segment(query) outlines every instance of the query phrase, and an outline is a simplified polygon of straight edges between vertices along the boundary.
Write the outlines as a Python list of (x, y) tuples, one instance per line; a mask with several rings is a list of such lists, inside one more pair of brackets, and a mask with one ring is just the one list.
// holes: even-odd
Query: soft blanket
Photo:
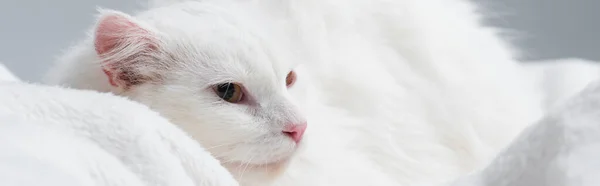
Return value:
[(559, 107), (551, 110), (541, 121), (527, 129), (487, 167), (481, 171), (457, 181), (451, 186), (596, 186), (600, 184), (600, 81), (597, 81)]
[(13, 185), (26, 186), (40, 185), (119, 186), (231, 186), (238, 185), (225, 168), (188, 135), (157, 113), (152, 111), (145, 106), (120, 97), (96, 92), (28, 84), (16, 82), (0, 82), (0, 153), (0, 185), (7, 186)]
[(585, 186), (600, 185), (600, 132), (600, 79), (600, 63), (586, 60), (572, 58), (555, 60), (535, 61), (522, 64), (530, 73), (531, 77), (535, 79), (543, 93), (548, 111), (543, 119), (522, 132), (517, 138), (486, 167), (482, 170), (453, 182), (450, 186)]
[(543, 97), (544, 104), (546, 108), (551, 108), (580, 92), (584, 88), (590, 83), (600, 78), (600, 62), (574, 58), (566, 58), (564, 59), (545, 60), (537, 61), (533, 61), (522, 63), (530, 77), (536, 81), (539, 88), (544, 94)]

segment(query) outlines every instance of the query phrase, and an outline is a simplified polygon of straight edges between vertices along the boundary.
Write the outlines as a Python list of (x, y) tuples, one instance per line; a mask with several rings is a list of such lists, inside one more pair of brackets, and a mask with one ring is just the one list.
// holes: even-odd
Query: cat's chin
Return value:
[(227, 162), (222, 164), (232, 172), (234, 172), (238, 169), (249, 169), (257, 169), (263, 171), (271, 172), (275, 172), (287, 166), (291, 159), (295, 156), (300, 152), (304, 150), (304, 143), (295, 144), (292, 151), (276, 156), (268, 161), (256, 162), (257, 161), (252, 162), (252, 161), (248, 162), (244, 161), (231, 161), (231, 160), (216, 158), (223, 162)]
[(268, 171), (272, 170), (279, 169), (282, 167), (284, 167), (288, 164), (291, 157), (288, 157), (270, 162), (256, 164), (258, 163), (244, 162), (232, 162), (226, 163), (223, 165), (232, 171), (236, 171), (232, 169), (260, 169), (264, 171)]
[(223, 164), (224, 167), (228, 169), (233, 176), (241, 183), (253, 183), (252, 186), (255, 183), (262, 183), (269, 182), (280, 176), (286, 169), (292, 157), (288, 157), (283, 159), (261, 164), (238, 162), (232, 162)]

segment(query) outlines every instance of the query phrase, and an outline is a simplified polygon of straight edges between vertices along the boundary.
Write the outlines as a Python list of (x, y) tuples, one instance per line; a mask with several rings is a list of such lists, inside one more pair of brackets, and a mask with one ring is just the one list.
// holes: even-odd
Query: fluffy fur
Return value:
[[(95, 34), (66, 53), (49, 77), (50, 82), (72, 87), (117, 93), (140, 102), (161, 113), (191, 134), (229, 169), (243, 185), (405, 185), (448, 180), (480, 167), (529, 123), (540, 117), (541, 105), (533, 82), (527, 81), (507, 46), (492, 29), (482, 26), (472, 4), (461, 0), (373, 0), (239, 1), (207, 1), (196, 2), (157, 1), (151, 9), (132, 17), (119, 13), (154, 34), (160, 55), (149, 60), (142, 60), (144, 65), (131, 67), (144, 76), (158, 77), (128, 88), (111, 86), (101, 63), (140, 52), (133, 47), (111, 56), (98, 55), (94, 48)], [(244, 105), (227, 104), (220, 101), (208, 87), (226, 81), (238, 81), (244, 84), (263, 107), (253, 110)], [(281, 118), (307, 117), (308, 129), (298, 152), (290, 141), (278, 135), (267, 135), (281, 125)], [(283, 83), (289, 69), (298, 71), (298, 81), (294, 87), (286, 89)], [(285, 159), (294, 154), (287, 164), (266, 166), (261, 164)], [(287, 113), (277, 113), (275, 105), (285, 108), (299, 108)]]
[[(141, 186), (169, 186), (173, 185), (190, 186), (234, 186), (238, 185), (229, 172), (215, 159), (184, 132), (166, 119), (143, 105), (111, 94), (80, 90), (74, 90), (12, 82), (0, 82), (0, 103), (1, 137), (0, 148), (14, 149), (14, 151), (4, 151), (0, 157), (0, 164), (21, 163), (27, 159), (29, 164), (20, 164), (20, 168), (11, 173), (12, 177), (1, 179), (2, 185), (16, 185), (10, 182), (33, 183), (39, 178), (48, 178), (40, 175), (35, 166), (28, 169), (27, 165), (35, 165), (41, 169), (55, 170), (54, 174), (63, 177), (55, 177), (55, 181), (75, 183), (80, 185)], [(26, 176), (31, 180), (19, 181), (17, 177)], [(3, 172), (1, 176), (10, 176)]]

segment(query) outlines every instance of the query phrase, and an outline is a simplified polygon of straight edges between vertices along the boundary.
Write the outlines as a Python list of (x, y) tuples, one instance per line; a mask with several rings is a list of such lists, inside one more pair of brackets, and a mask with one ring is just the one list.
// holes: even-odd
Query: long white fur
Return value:
[[(52, 73), (48, 82), (78, 88), (115, 92), (147, 105), (181, 126), (218, 158), (225, 160), (224, 164), (243, 185), (405, 185), (449, 180), (481, 167), (524, 128), (540, 117), (542, 110), (540, 95), (533, 81), (529, 81), (511, 54), (510, 47), (497, 36), (495, 30), (482, 26), (475, 8), (470, 2), (461, 0), (376, 0), (230, 1), (226, 0), (177, 3), (166, 0), (131, 18), (158, 33), (167, 45), (162, 49), (174, 53), (179, 60), (160, 61), (181, 67), (163, 74), (170, 80), (159, 84), (145, 84), (123, 93), (111, 87), (97, 64), (100, 58), (93, 52), (92, 36), (66, 53)], [(261, 123), (249, 122), (247, 114), (232, 106), (212, 105), (215, 95), (202, 89), (214, 83), (235, 79), (249, 82), (249, 87), (259, 91), (257, 96), (294, 104), (309, 119), (302, 150), (296, 152), (288, 167), (276, 173), (261, 167), (228, 164), (228, 160), (242, 161), (242, 165), (252, 163), (253, 158), (267, 158), (288, 146), (251, 140), (263, 132), (242, 132), (241, 126), (255, 126), (255, 131), (270, 130)], [(298, 67), (298, 84), (287, 92), (279, 87), (288, 70)], [(251, 150), (228, 153), (211, 146), (224, 145), (229, 148)], [(245, 153), (259, 148), (274, 150), (256, 154)], [(229, 146), (224, 142), (237, 142), (246, 140), (250, 144)], [(273, 110), (265, 109), (259, 112), (275, 115)], [(280, 140), (276, 135), (268, 140)]]
[[(31, 162), (41, 164), (43, 168), (60, 170), (74, 181), (82, 185), (131, 186), (167, 186), (178, 185), (185, 186), (214, 185), (233, 186), (238, 185), (229, 172), (215, 159), (184, 132), (157, 113), (138, 103), (106, 93), (9, 82), (1, 82), (0, 90), (0, 117), (3, 134), (17, 132), (10, 135), (2, 135), (1, 148), (17, 149), (12, 158), (36, 160)], [(36, 171), (27, 169), (13, 174), (22, 176), (29, 175), (29, 179), (35, 179)], [(11, 163), (11, 154), (3, 152), (0, 162), (5, 165)], [(15, 179), (1, 179), (8, 182)]]

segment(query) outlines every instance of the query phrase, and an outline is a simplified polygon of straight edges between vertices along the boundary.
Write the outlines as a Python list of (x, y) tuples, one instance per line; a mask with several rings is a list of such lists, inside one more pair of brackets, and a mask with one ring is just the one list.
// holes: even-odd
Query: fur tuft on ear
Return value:
[(157, 60), (160, 54), (159, 47), (159, 41), (155, 34), (147, 28), (145, 28), (132, 17), (124, 13), (110, 10), (99, 10), (101, 15), (99, 18), (94, 34), (94, 44), (95, 50), (102, 62), (103, 71), (108, 76), (110, 85), (126, 89), (131, 86), (143, 83), (153, 78), (147, 73), (148, 69), (153, 64), (147, 64)]

